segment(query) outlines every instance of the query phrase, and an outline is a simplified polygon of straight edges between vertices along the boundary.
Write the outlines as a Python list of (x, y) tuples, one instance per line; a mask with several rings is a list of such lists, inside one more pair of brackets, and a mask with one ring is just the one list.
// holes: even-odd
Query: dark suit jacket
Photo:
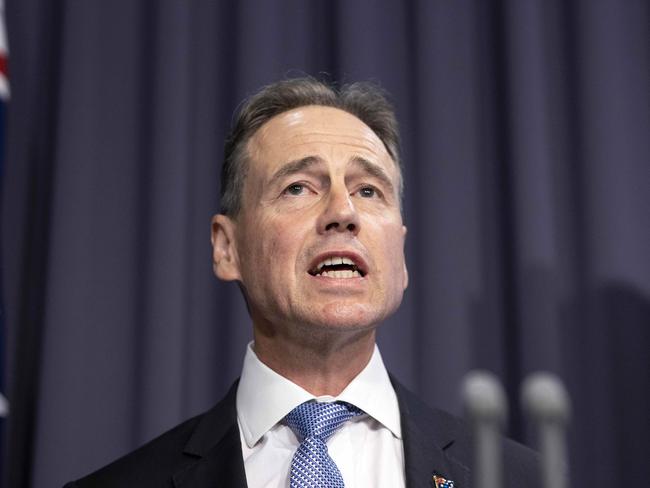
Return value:
[[(66, 488), (105, 488), (126, 487), (149, 488), (157, 487), (193, 488), (222, 487), (247, 488), (235, 404), (237, 383), (235, 383), (223, 400), (210, 410), (181, 424), (133, 452), (94, 473), (74, 482), (67, 484)], [(434, 473), (455, 482), (455, 488), (470, 488), (470, 469), (472, 446), (469, 432), (462, 421), (442, 411), (429, 408), (412, 393), (393, 380), (401, 411), (407, 488), (432, 488)], [(511, 441), (503, 440), (505, 488), (532, 488), (540, 486), (537, 457), (534, 452)]]

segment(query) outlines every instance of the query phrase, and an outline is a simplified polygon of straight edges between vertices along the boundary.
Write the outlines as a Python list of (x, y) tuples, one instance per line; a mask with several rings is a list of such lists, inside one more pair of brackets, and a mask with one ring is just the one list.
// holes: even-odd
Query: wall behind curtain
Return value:
[(236, 286), (220, 283), (211, 275), (210, 216), (217, 211), (222, 142), (238, 102), (262, 84), (305, 73), (340, 82), (375, 80), (392, 93), (403, 131), (406, 190), (407, 256), (411, 280), (401, 310), (380, 329), (379, 343), (389, 369), (429, 403), (460, 413), (458, 386), (463, 375), (472, 368), (487, 368), (500, 375), (511, 397), (510, 435), (534, 443), (517, 405), (519, 382), (529, 372), (544, 368), (562, 376), (575, 402), (571, 439), (572, 486), (639, 485), (650, 477), (650, 299), (650, 144), (650, 8), (647, 1), (354, 1), (86, 1), (8, 0), (7, 5), (13, 98), (10, 106), (8, 152), (2, 203), (2, 268), (9, 340), (11, 399), (6, 486), (52, 487), (97, 468), (217, 401), (238, 374), (251, 326)]

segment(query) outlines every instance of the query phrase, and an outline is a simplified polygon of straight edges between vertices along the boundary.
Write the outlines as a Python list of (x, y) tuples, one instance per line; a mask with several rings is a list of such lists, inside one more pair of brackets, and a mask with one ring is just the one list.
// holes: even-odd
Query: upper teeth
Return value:
[(355, 266), (355, 262), (350, 259), (345, 257), (332, 257), (324, 260), (317, 265), (317, 270), (321, 270), (324, 266), (337, 265), (346, 264), (350, 265)]

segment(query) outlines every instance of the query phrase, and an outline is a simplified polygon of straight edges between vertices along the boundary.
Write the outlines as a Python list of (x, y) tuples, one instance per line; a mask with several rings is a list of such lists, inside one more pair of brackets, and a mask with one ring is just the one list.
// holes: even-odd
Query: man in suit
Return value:
[[(239, 283), (252, 319), (254, 340), (248, 347), (240, 379), (213, 409), (178, 426), (129, 455), (68, 486), (87, 487), (137, 486), (216, 487), (372, 487), (376, 488), (470, 486), (471, 443), (465, 425), (449, 414), (428, 408), (387, 373), (374, 340), (377, 326), (398, 308), (409, 280), (404, 257), (405, 228), (401, 213), (402, 184), (397, 123), (392, 109), (381, 91), (371, 85), (353, 84), (337, 90), (313, 79), (293, 79), (267, 86), (244, 103), (227, 142), (222, 177), (222, 211), (212, 219), (214, 273), (221, 279)], [(536, 460), (531, 451), (505, 440), (506, 487), (536, 486)]]

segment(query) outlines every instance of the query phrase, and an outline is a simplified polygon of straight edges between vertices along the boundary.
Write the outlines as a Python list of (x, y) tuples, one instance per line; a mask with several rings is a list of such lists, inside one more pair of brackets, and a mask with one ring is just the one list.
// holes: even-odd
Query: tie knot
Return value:
[(297, 433), (301, 441), (308, 438), (316, 438), (326, 442), (342, 424), (355, 416), (360, 415), (364, 412), (352, 405), (344, 402), (322, 403), (311, 401), (302, 404), (293, 409), (285, 418), (286, 424)]

